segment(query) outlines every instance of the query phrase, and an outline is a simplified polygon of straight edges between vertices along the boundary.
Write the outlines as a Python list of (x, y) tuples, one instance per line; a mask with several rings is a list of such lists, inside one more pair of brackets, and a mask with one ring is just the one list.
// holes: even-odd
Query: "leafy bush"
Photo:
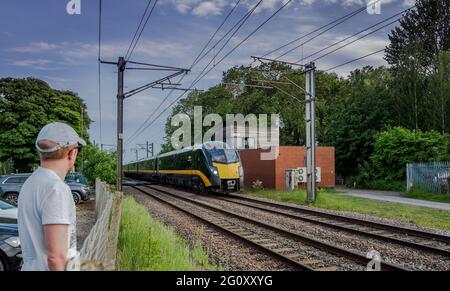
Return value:
[(374, 151), (371, 156), (374, 178), (389, 181), (401, 181), (406, 179), (406, 164), (411, 163), (437, 161), (441, 161), (447, 159), (449, 155), (448, 151), (449, 143), (449, 139), (448, 135), (443, 135), (435, 131), (423, 132), (419, 130), (413, 131), (399, 127), (394, 127), (378, 134), (375, 139)]
[(111, 185), (115, 183), (116, 175), (116, 164), (114, 154), (109, 153), (105, 151), (101, 151), (98, 146), (92, 145), (88, 145), (82, 149), (79, 154), (77, 163), (77, 167), (87, 178), (90, 184), (94, 184), (96, 177), (106, 182)]

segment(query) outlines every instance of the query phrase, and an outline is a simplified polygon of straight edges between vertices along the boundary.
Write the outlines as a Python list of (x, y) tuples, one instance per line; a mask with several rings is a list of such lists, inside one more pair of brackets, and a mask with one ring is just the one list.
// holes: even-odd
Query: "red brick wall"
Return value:
[(259, 149), (249, 149), (240, 151), (240, 157), (243, 165), (244, 175), (244, 184), (246, 187), (250, 187), (254, 181), (259, 180), (263, 182), (264, 187), (271, 188), (275, 188), (275, 182), (276, 178), (275, 171), (275, 160), (261, 161), (260, 155), (263, 150)]
[[(244, 183), (247, 187), (251, 186), (252, 182), (257, 180), (261, 180), (265, 188), (275, 188), (279, 190), (285, 190), (285, 170), (305, 166), (306, 147), (284, 146), (279, 147), (279, 157), (273, 161), (261, 161), (260, 158), (261, 149), (256, 149), (242, 150), (240, 153), (244, 170)], [(318, 187), (332, 188), (335, 187), (335, 151), (334, 147), (317, 147), (317, 167), (321, 167), (321, 181), (318, 185)]]
[[(305, 166), (306, 147), (282, 146), (280, 148), (280, 154), (276, 162), (276, 189), (281, 190), (285, 190), (285, 170)], [(318, 147), (316, 151), (316, 159), (317, 167), (321, 167), (321, 181), (318, 185), (318, 187), (332, 188), (335, 187), (335, 151), (334, 147)]]

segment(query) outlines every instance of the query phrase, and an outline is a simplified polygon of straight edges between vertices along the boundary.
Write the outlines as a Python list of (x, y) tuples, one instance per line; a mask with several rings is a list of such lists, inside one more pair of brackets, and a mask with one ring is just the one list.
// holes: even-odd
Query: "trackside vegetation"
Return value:
[(151, 217), (147, 209), (143, 206), (139, 204), (131, 197), (127, 197), (124, 201), (123, 206), (119, 236), (117, 257), (118, 261), (118, 269), (125, 271), (190, 271), (213, 270), (218, 270), (221, 268), (209, 263), (208, 256), (202, 247), (199, 240), (191, 246), (171, 229)]
[[(441, 210), (405, 205), (396, 203), (377, 201), (362, 198), (352, 197), (335, 191), (327, 190), (319, 190), (315, 204), (310, 206), (324, 209), (342, 211), (355, 212), (362, 213), (384, 218), (392, 219), (396, 219), (418, 225), (428, 227), (436, 228), (450, 231), (450, 211)], [(306, 192), (303, 190), (297, 190), (290, 192), (285, 192), (273, 190), (259, 190), (247, 189), (242, 194), (250, 195), (262, 198), (266, 198), (278, 201), (306, 205)]]

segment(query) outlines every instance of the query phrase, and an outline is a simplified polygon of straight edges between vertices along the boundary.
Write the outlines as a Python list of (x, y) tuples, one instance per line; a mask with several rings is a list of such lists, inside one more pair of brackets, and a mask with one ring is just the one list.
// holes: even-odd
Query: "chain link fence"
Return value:
[(107, 184), (96, 179), (96, 203), (95, 207), (96, 215), (96, 220), (95, 224), (88, 235), (80, 251), (80, 270), (115, 270), (116, 264), (117, 245), (120, 223), (121, 212), (123, 196), (122, 192), (112, 192)]
[(407, 164), (407, 191), (410, 192), (413, 188), (417, 188), (423, 191), (431, 193), (437, 193), (442, 194), (446, 193), (450, 194), (450, 162), (434, 162), (428, 163)]

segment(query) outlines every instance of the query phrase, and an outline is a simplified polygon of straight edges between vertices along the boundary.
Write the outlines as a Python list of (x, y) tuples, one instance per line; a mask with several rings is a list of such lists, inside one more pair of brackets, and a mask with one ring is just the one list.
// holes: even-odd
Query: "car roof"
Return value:
[(0, 219), (0, 235), (18, 235), (18, 227), (17, 223), (2, 223)]
[(2, 178), (13, 177), (22, 177), (31, 176), (31, 173), (16, 173), (18, 174), (14, 174), (6, 175), (2, 176)]

